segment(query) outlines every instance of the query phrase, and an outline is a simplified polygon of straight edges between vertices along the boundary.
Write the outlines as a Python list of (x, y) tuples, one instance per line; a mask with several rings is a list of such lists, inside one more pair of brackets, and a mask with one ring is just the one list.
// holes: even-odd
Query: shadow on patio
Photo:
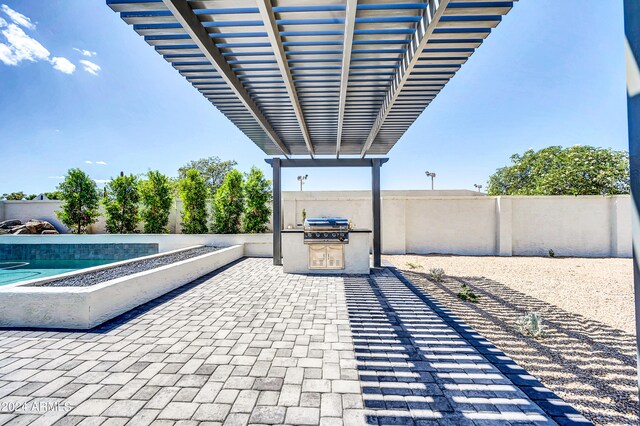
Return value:
[[(530, 378), (510, 360), (467, 326), (451, 316), (409, 282), (387, 269), (368, 277), (345, 277), (345, 290), (356, 357), (368, 424), (429, 424), (428, 420), (435, 420), (434, 424), (475, 424), (488, 421), (523, 422), (530, 424), (547, 424), (552, 415), (566, 420), (572, 417), (577, 423), (586, 424), (585, 420), (546, 389), (527, 382)], [(531, 401), (538, 392), (538, 400), (556, 402), (555, 412), (548, 414)], [(530, 391), (528, 397), (514, 382), (519, 379)]]
[[(419, 285), (468, 324), (515, 360), (520, 366), (539, 378), (543, 383), (596, 424), (638, 424), (638, 403), (636, 375), (636, 352), (634, 336), (606, 325), (566, 311), (489, 279), (476, 277), (450, 277), (442, 283), (436, 283), (430, 280), (428, 274), (409, 271), (403, 271), (407, 278)], [(515, 324), (516, 319), (528, 312), (539, 312), (542, 316), (548, 332), (544, 339), (538, 341), (518, 334)], [(467, 284), (480, 298), (479, 304), (465, 303), (458, 299), (457, 295), (462, 284)]]

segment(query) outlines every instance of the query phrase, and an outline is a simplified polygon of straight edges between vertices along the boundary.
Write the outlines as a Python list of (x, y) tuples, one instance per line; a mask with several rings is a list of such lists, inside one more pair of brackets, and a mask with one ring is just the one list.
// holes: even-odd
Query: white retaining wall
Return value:
[(218, 251), (101, 283), (96, 285), (84, 287), (26, 287), (23, 283), (0, 287), (0, 327), (26, 327), (80, 329), (90, 329), (136, 307), (165, 294), (242, 257), (243, 249), (241, 244)]
[[(471, 255), (547, 255), (550, 248), (559, 256), (631, 257), (630, 196), (552, 196), (490, 197), (470, 191), (382, 191), (382, 241), (384, 253), (447, 253)], [(370, 191), (334, 191), (298, 192), (283, 192), (283, 227), (295, 226), (302, 221), (302, 208), (306, 210), (308, 216), (343, 216), (349, 218), (357, 228), (372, 228)], [(226, 245), (246, 243), (247, 255), (271, 256), (271, 235), (181, 235), (126, 235), (133, 242), (159, 242), (161, 251), (197, 244), (211, 244)], [(0, 220), (17, 218), (23, 220), (32, 218), (50, 220), (59, 227), (54, 211), (59, 208), (59, 201), (0, 201)], [(178, 203), (171, 215), (170, 229), (174, 232), (180, 231)], [(91, 232), (103, 232), (105, 224), (102, 220), (91, 228)], [(25, 236), (19, 242), (32, 241), (47, 237)], [(0, 243), (14, 237), (0, 236)], [(120, 243), (123, 236), (113, 236)], [(84, 236), (66, 236), (80, 238)]]

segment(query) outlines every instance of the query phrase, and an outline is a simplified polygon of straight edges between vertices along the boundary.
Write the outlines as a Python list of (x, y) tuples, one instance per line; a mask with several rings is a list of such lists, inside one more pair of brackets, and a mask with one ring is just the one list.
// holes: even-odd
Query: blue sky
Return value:
[[(54, 189), (68, 168), (81, 167), (99, 182), (123, 172), (140, 173), (153, 168), (174, 176), (178, 167), (192, 159), (215, 155), (225, 159), (235, 159), (243, 172), (256, 164), (269, 173), (263, 153), (195, 90), (101, 0), (0, 1), (0, 193), (18, 191), (37, 193)], [(429, 189), (424, 170), (436, 171), (436, 189), (473, 189), (474, 182), (486, 185), (487, 178), (514, 153), (554, 145), (586, 144), (627, 150), (626, 99), (622, 3), (591, 0), (521, 0), (397, 144), (382, 172), (382, 189)], [(370, 189), (369, 170), (347, 169), (286, 169), (283, 175), (283, 189), (292, 191), (298, 187), (297, 174), (309, 174), (305, 190)]]

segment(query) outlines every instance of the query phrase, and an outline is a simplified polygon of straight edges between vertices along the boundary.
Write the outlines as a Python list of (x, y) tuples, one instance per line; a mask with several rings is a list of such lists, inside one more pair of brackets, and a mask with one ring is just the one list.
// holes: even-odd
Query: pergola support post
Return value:
[(380, 182), (380, 167), (381, 165), (379, 159), (373, 159), (372, 164), (372, 200), (373, 222), (373, 266), (377, 268), (381, 267), (381, 205)]
[(282, 223), (282, 209), (281, 205), (282, 201), (281, 192), (281, 160), (278, 158), (274, 158), (271, 163), (272, 167), (273, 175), (272, 183), (273, 187), (273, 265), (282, 266), (282, 241), (281, 237)]
[[(630, 180), (632, 199), (632, 220), (635, 309), (637, 354), (640, 354), (640, 269), (638, 259), (640, 252), (640, 66), (640, 3), (636, 0), (624, 0), (627, 71), (629, 152), (630, 164)], [(638, 386), (640, 391), (640, 374), (638, 378), (639, 382)], [(637, 363), (640, 367), (640, 356)]]

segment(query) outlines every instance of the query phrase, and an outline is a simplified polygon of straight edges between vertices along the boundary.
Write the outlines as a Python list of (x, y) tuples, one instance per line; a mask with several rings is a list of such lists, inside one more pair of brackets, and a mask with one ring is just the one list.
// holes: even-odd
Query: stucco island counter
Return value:
[(343, 274), (370, 274), (370, 252), (371, 230), (365, 229), (350, 229), (348, 243), (340, 244), (331, 243), (321, 244), (304, 244), (304, 229), (283, 229), (282, 237), (283, 272), (288, 273)]

